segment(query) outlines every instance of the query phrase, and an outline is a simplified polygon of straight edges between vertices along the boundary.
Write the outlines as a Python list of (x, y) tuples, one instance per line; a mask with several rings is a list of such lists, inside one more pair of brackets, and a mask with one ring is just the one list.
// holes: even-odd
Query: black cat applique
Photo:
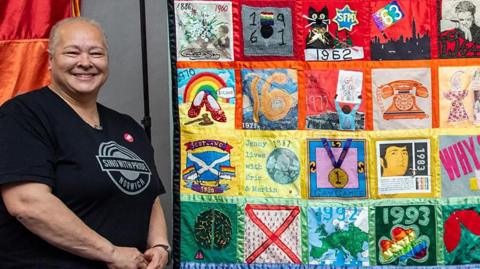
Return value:
[(306, 49), (328, 49), (334, 47), (334, 41), (332, 35), (328, 31), (328, 25), (330, 24), (330, 20), (328, 17), (328, 10), (325, 5), (320, 12), (311, 7), (309, 9), (309, 16), (304, 16), (310, 24), (306, 25), (310, 27), (309, 33), (306, 39)]

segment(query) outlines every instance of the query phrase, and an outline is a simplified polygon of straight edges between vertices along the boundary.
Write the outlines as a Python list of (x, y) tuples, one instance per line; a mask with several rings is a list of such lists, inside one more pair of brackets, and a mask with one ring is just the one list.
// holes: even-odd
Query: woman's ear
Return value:
[(53, 57), (52, 52), (48, 51), (47, 50), (48, 54), (48, 70), (51, 71), (52, 67), (52, 63)]

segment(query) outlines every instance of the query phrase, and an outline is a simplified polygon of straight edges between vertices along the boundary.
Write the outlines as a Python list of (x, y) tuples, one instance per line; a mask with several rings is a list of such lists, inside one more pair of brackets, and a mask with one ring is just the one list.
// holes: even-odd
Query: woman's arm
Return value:
[(8, 211), (14, 217), (33, 233), (55, 246), (76, 255), (89, 259), (103, 261), (111, 268), (141, 268), (146, 262), (142, 254), (135, 248), (118, 247), (114, 245), (90, 228), (69, 209), (64, 203), (51, 193), (51, 188), (47, 185), (39, 183), (29, 182), (22, 182), (18, 183), (10, 183), (0, 186), (1, 195)]
[(168, 258), (169, 252), (162, 247), (157, 246), (160, 245), (164, 245), (169, 247), (167, 231), (167, 227), (162, 206), (161, 205), (159, 197), (157, 197), (154, 201), (152, 208), (150, 221), (148, 238), (147, 243), (147, 250), (145, 253), (145, 257), (149, 262), (147, 269), (164, 268), (168, 261), (169, 257)]

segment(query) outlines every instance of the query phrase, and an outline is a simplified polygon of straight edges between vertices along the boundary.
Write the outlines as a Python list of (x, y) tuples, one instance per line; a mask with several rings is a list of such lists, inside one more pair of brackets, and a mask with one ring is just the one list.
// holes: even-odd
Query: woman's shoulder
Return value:
[(51, 105), (52, 99), (52, 93), (47, 87), (43, 87), (17, 96), (5, 102), (0, 108), (0, 114), (36, 114), (43, 110)]

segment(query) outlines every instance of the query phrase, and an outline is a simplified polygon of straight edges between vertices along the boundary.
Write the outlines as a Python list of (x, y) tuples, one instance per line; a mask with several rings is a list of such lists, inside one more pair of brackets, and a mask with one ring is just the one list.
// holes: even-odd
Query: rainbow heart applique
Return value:
[(428, 258), (428, 249), (430, 242), (429, 238), (424, 235), (418, 237), (419, 233), (419, 230), (417, 226), (407, 226), (397, 225), (392, 228), (391, 233), (391, 239), (384, 236), (379, 241), (380, 252), (379, 259), (382, 264), (388, 264), (393, 262), (398, 259), (400, 265), (406, 265), (407, 261), (411, 259), (417, 262), (425, 262)]

